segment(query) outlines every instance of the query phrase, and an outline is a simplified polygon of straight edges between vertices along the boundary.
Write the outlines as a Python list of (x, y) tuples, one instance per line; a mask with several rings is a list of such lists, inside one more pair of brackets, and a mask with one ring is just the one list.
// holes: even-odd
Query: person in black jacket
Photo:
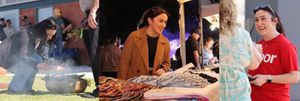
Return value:
[[(56, 32), (56, 28), (57, 28), (53, 21), (47, 19), (33, 26), (27, 28), (16, 34), (20, 35), (19, 36), (18, 39), (18, 43), (13, 45), (19, 45), (17, 49), (13, 49), (15, 50), (19, 50), (19, 54), (17, 62), (13, 67), (15, 67), (16, 71), (9, 85), (8, 92), (10, 94), (16, 94), (14, 93), (21, 94), (32, 94), (36, 93), (32, 90), (32, 86), (38, 69), (43, 69), (47, 70), (54, 69), (49, 65), (43, 62), (44, 58), (47, 54), (48, 47), (47, 46), (48, 41), (52, 39), (52, 37)], [(62, 70), (63, 68), (64, 67), (58, 66), (57, 65), (56, 70)]]
[(0, 45), (5, 38), (6, 40), (6, 34), (5, 34), (3, 29), (5, 26), (5, 19), (4, 18), (0, 18)]

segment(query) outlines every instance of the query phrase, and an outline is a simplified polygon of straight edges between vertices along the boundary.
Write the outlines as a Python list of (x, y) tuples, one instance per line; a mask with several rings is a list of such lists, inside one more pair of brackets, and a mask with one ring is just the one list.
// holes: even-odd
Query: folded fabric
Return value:
[(185, 101), (208, 101), (210, 100), (206, 97), (199, 95), (176, 95), (172, 94), (166, 95), (161, 95), (161, 94), (158, 96), (150, 96), (152, 95), (143, 98), (146, 100), (171, 100), (182, 101), (180, 100)]
[(113, 100), (113, 101), (117, 100), (120, 101), (124, 101), (141, 100), (144, 92), (157, 87), (150, 85), (149, 85), (142, 83), (135, 83), (123, 80), (115, 79), (114, 78), (101, 76), (99, 79), (100, 86), (98, 87), (99, 89), (99, 96), (101, 101), (107, 100), (109, 101)]
[(211, 84), (208, 80), (197, 74), (184, 73), (180, 73), (170, 72), (168, 73), (158, 77), (154, 76), (141, 76), (132, 78), (128, 80), (128, 81), (140, 83), (144, 83), (158, 86), (159, 87), (179, 87), (196, 88), (203, 88), (208, 85)]

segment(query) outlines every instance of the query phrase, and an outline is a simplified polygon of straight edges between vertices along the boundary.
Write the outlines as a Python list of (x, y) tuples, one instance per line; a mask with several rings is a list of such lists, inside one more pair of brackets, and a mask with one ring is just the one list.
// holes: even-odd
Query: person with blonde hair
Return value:
[(251, 96), (250, 98), (251, 90), (250, 83), (247, 74), (247, 69), (253, 70), (257, 68), (262, 59), (261, 55), (258, 49), (259, 45), (254, 46), (249, 33), (244, 29), (240, 28), (240, 27), (237, 23), (237, 12), (236, 5), (234, 0), (221, 0), (220, 3), (220, 81), (219, 79), (220, 85), (220, 101), (251, 101)]
[(53, 20), (55, 23), (57, 27), (57, 29), (54, 41), (51, 46), (50, 52), (49, 53), (50, 57), (53, 57), (59, 60), (62, 60), (63, 50), (63, 37), (62, 39), (63, 30), (66, 28), (63, 21), (62, 17), (62, 13), (60, 9), (58, 8), (53, 8), (53, 16), (47, 19)]

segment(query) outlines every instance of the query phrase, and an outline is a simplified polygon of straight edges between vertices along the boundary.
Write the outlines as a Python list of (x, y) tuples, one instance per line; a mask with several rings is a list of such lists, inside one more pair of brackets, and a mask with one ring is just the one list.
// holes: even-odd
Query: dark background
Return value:
[[(166, 30), (163, 34), (170, 40), (177, 38), (179, 38), (179, 29), (178, 25), (179, 15), (179, 3), (175, 0), (101, 0), (100, 9), (100, 38), (99, 40), (100, 44), (103, 44), (103, 41), (107, 39), (109, 35), (115, 35), (121, 38), (122, 45), (125, 41), (127, 37), (132, 31), (136, 30), (137, 24), (141, 17), (144, 11), (154, 6), (161, 6), (169, 12), (170, 14), (167, 25)], [(186, 25), (185, 26), (187, 34), (193, 28), (198, 26), (199, 19), (198, 8), (198, 0), (192, 0), (192, 1), (185, 3), (185, 21)]]

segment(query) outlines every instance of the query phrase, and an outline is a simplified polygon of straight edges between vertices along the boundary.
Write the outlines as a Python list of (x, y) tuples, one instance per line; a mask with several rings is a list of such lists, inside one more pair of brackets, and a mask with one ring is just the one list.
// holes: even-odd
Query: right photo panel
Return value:
[(219, 85), (220, 83), (219, 91), (220, 95), (219, 100), (222, 101), (300, 101), (299, 70), (299, 52), (300, 44), (299, 37), (300, 13), (296, 13), (299, 8), (300, 1), (296, 0), (220, 0), (220, 7), (219, 17), (220, 21), (219, 42), (219, 64), (220, 68)]

